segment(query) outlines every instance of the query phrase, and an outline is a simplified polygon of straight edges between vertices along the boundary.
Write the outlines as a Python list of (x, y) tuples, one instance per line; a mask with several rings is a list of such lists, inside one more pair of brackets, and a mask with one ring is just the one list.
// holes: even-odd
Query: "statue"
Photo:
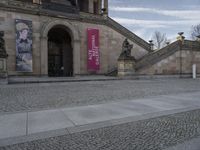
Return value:
[(122, 45), (122, 51), (118, 59), (118, 76), (122, 76), (120, 77), (134, 75), (135, 71), (135, 69), (136, 59), (132, 56), (131, 55), (131, 49), (133, 48), (133, 44), (130, 44), (128, 41), (128, 39), (125, 39)]
[(4, 36), (4, 32), (2, 31), (0, 31), (0, 57), (4, 57), (3, 58), (7, 57), (6, 51), (5, 48), (5, 42), (3, 38)]
[(131, 50), (133, 47), (133, 45), (128, 42), (128, 39), (125, 39), (122, 46), (122, 51), (119, 58), (132, 58), (131, 54)]

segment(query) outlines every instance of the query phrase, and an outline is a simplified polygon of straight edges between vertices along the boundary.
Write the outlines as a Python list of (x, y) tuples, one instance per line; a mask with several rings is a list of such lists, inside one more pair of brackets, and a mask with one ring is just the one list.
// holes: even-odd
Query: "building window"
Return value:
[(89, 3), (88, 0), (78, 0), (79, 7), (80, 11), (85, 12), (89, 12), (88, 5), (89, 7)]
[(93, 2), (93, 7), (94, 11), (93, 9), (94, 14), (98, 14), (98, 8), (99, 10), (98, 6), (98, 2)]

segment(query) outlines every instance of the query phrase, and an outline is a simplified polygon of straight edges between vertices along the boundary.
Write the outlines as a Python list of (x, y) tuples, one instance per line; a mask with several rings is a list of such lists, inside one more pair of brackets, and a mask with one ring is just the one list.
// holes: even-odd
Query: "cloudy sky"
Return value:
[(175, 40), (178, 32), (184, 32), (187, 40), (191, 38), (190, 34), (192, 25), (200, 24), (200, 0), (109, 0), (109, 14), (111, 18), (123, 25), (130, 30), (147, 41), (151, 39), (152, 35), (155, 31), (159, 31), (166, 34), (166, 35), (171, 41)]

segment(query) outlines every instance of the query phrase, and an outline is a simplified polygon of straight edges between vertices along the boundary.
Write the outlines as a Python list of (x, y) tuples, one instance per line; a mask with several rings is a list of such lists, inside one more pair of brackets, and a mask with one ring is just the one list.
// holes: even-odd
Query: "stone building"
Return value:
[[(149, 52), (150, 48), (148, 43), (120, 25), (110, 18), (108, 16), (108, 0), (0, 0), (0, 31), (5, 31), (5, 36), (6, 50), (8, 55), (7, 66), (8, 76), (71, 76), (89, 74), (106, 74), (117, 67), (117, 59), (120, 54), (122, 43), (126, 37), (132, 42), (134, 43), (134, 54), (136, 58), (140, 58)], [(32, 61), (27, 61), (32, 64), (32, 71), (18, 71), (16, 57), (17, 57), (16, 46), (16, 33), (18, 29), (27, 28), (27, 25), (22, 25), (22, 23), (16, 26), (16, 21), (27, 21), (31, 22), (32, 46)], [(99, 54), (100, 61), (99, 70), (95, 71), (91, 71), (87, 69), (88, 59), (87, 28), (99, 30)], [(18, 59), (24, 60), (21, 55)]]
[[(177, 42), (173, 43), (162, 49), (156, 52), (152, 52), (150, 44), (133, 33), (110, 18), (108, 14), (108, 0), (0, 0), (0, 31), (4, 31), (4, 36), (6, 52), (8, 54), (7, 61), (7, 74), (9, 77), (16, 76), (71, 76), (97, 74), (108, 74), (117, 70), (117, 61), (122, 49), (122, 44), (126, 37), (133, 46), (131, 53), (135, 60), (134, 73), (141, 75), (158, 75), (191, 74), (191, 67), (193, 63), (197, 63), (197, 70), (200, 74), (200, 45), (198, 42), (186, 41), (185, 44), (181, 45)], [(94, 59), (98, 60), (98, 69), (94, 70), (90, 70), (88, 67), (89, 53), (90, 55), (88, 38), (90, 29), (98, 30), (98, 43), (95, 48), (98, 52), (93, 54), (99, 56)], [(91, 38), (91, 44), (93, 39)]]

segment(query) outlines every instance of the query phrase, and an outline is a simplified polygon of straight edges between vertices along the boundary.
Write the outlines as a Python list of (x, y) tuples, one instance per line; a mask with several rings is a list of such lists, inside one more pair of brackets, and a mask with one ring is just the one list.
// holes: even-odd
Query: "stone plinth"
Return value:
[(126, 76), (130, 76), (135, 74), (135, 62), (134, 58), (130, 57), (132, 58), (120, 59), (118, 59), (118, 76), (121, 77)]
[(6, 59), (7, 61), (7, 56), (5, 48), (5, 42), (3, 38), (4, 36), (4, 32), (2, 31), (0, 31), (0, 84), (5, 82), (5, 80), (7, 77), (7, 68), (6, 61), (7, 63)]
[(6, 78), (7, 76), (6, 62), (6, 58), (0, 58), (0, 78)]

